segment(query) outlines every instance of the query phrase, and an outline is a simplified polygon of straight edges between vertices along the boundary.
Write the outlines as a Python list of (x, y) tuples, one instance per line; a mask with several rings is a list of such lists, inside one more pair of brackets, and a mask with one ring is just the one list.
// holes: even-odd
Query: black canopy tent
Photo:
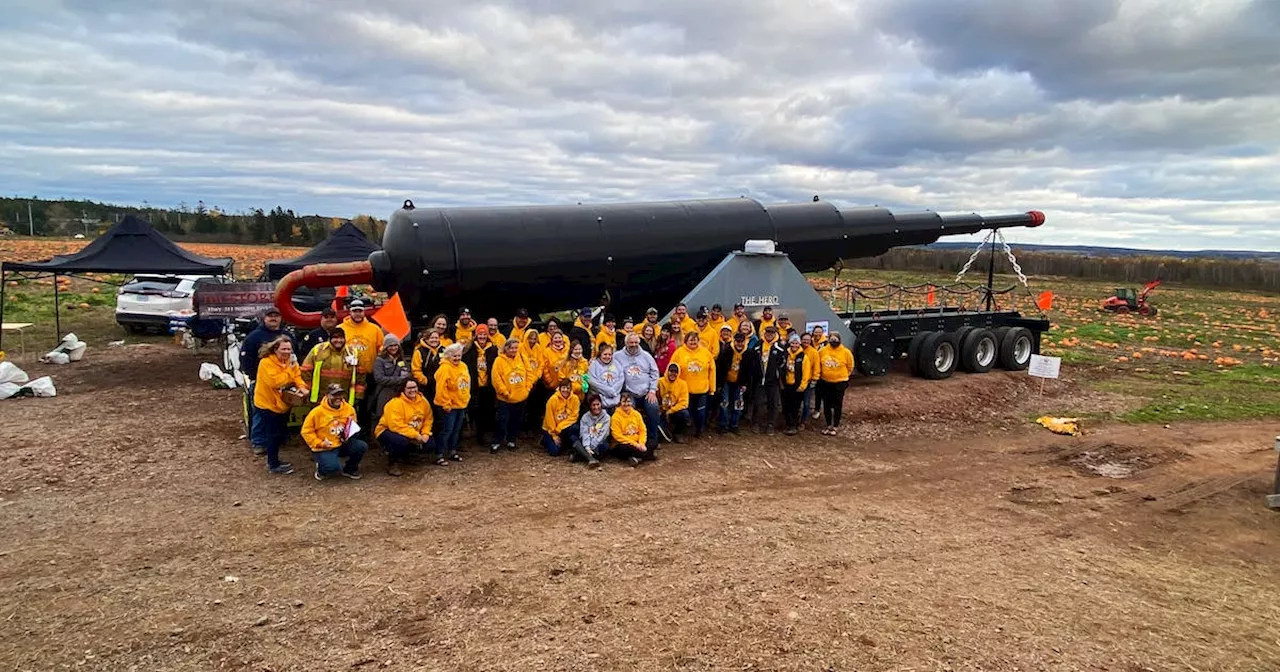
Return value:
[(367, 260), (371, 253), (380, 249), (379, 245), (369, 240), (365, 233), (350, 222), (346, 222), (330, 233), (329, 237), (298, 257), (286, 260), (271, 261), (267, 263), (264, 274), (267, 280), (278, 281), (290, 272), (300, 269), (307, 265), (322, 263), (337, 263)]
[(195, 254), (180, 247), (159, 233), (146, 221), (131, 215), (109, 229), (78, 252), (54, 256), (50, 259), (36, 262), (0, 262), (0, 317), (3, 317), (5, 281), (8, 274), (53, 274), (55, 281), (55, 321), (57, 333), (61, 336), (60, 317), (60, 300), (57, 279), (60, 275), (74, 276), (85, 273), (148, 273), (180, 275), (229, 275), (234, 261), (230, 258), (210, 258)]

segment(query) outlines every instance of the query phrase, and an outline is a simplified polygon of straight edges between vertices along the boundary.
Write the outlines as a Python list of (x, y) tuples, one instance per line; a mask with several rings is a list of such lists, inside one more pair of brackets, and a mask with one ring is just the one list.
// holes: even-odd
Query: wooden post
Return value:
[(60, 298), (58, 278), (58, 275), (55, 271), (54, 275), (55, 297), (55, 326), (56, 330), (54, 342), (57, 343), (61, 341), (62, 335), (60, 324)]

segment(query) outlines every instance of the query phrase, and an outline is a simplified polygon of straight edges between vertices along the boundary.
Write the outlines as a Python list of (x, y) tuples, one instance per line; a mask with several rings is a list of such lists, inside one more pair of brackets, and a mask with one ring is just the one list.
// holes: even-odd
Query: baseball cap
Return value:
[(356, 310), (358, 309), (362, 310), (367, 307), (363, 300), (359, 299), (354, 299), (349, 306), (350, 310)]
[(657, 315), (659, 311), (658, 310), (658, 309), (654, 307), (651, 307), (646, 310), (646, 315)]
[(593, 310), (589, 307), (584, 307), (579, 311), (579, 315), (585, 316), (589, 316)]
[(529, 313), (527, 309), (523, 308), (519, 308), (516, 312), (516, 316), (522, 318), (529, 317)]
[(695, 316), (698, 319), (708, 318), (708, 312), (705, 306), (700, 306)]
[(332, 383), (327, 386), (326, 391), (326, 396), (341, 395), (344, 391), (342, 385), (337, 383)]
[(270, 306), (264, 310), (262, 314), (263, 316), (276, 315), (281, 315), (279, 309), (274, 306)]
[(460, 309), (459, 315), (470, 315), (471, 313), (470, 309), (468, 308), (464, 307)]

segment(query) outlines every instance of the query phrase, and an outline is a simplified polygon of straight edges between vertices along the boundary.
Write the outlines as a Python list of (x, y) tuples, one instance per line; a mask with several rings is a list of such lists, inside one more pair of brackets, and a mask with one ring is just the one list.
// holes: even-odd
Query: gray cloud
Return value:
[(278, 203), (302, 212), (386, 214), (407, 196), (422, 204), (486, 204), (752, 195), (765, 201), (807, 199), (817, 192), (835, 203), (992, 212), (1043, 209), (1050, 225), (1016, 234), (1022, 241), (1280, 249), (1273, 222), (1280, 216), (1279, 52), (1270, 46), (1277, 27), (1277, 3), (1233, 1), (1172, 3), (1100, 0), (828, 0), (818, 3), (727, 0), (513, 0), (460, 6), (399, 0), (359, 3), (227, 0), (217, 3), (64, 0), (7, 12), (0, 34), (0, 153), (0, 181), (11, 192), (173, 205), (198, 199), (230, 209)]

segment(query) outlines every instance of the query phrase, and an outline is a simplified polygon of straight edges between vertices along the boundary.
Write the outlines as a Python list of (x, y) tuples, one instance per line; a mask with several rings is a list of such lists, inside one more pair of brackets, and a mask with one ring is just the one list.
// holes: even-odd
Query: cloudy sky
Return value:
[(1013, 237), (1024, 242), (1280, 250), (1280, 1), (1256, 0), (503, 0), (497, 2), (274, 0), (0, 0), (0, 193), (171, 205), (199, 200), (230, 210), (279, 204), (307, 213), (386, 216), (407, 196), (421, 205), (512, 204), (750, 196), (765, 202), (808, 200), (814, 193), (836, 203), (986, 213), (1044, 210), (1049, 224)]

